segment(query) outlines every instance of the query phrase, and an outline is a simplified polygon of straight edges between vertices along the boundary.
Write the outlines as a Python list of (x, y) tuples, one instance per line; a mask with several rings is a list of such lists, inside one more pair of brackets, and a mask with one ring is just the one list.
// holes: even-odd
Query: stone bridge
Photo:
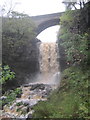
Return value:
[(37, 31), (36, 29), (37, 35), (47, 28), (55, 25), (59, 25), (60, 20), (60, 16), (65, 12), (58, 12), (60, 13), (46, 14), (46, 15), (32, 16), (31, 18), (36, 25), (37, 27)]

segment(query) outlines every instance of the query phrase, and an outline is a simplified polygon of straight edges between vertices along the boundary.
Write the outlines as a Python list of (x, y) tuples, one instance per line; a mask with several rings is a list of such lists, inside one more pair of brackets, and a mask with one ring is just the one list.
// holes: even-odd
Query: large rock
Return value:
[(39, 89), (44, 90), (45, 89), (45, 85), (43, 84), (34, 84), (32, 85), (30, 90), (35, 90)]

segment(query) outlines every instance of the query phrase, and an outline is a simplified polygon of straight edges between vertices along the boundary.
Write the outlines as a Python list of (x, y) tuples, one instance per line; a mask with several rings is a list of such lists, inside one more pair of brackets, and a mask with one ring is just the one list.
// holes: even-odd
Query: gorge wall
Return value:
[[(37, 45), (39, 41), (38, 39), (33, 39), (32, 42), (31, 40), (29, 44), (28, 42), (28, 46), (24, 49), (20, 48), (22, 49), (19, 49), (19, 52), (22, 51), (22, 55), (18, 57), (15, 57), (15, 56), (10, 59), (8, 57), (6, 63), (7, 61), (7, 63), (15, 73), (16, 75), (16, 77), (14, 81), (8, 81), (9, 86), (21, 85), (21, 84), (25, 83), (25, 80), (28, 75), (29, 77), (33, 74), (39, 71), (39, 46)], [(3, 60), (4, 61), (5, 56), (2, 58)]]

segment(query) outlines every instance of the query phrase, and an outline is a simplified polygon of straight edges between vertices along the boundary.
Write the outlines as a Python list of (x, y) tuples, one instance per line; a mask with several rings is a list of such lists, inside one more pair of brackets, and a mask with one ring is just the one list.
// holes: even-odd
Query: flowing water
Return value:
[(42, 43), (40, 47), (40, 69), (42, 73), (51, 73), (53, 74), (59, 71), (58, 70), (59, 65), (58, 67), (57, 56), (57, 44), (55, 43)]
[(54, 43), (41, 43), (40, 48), (40, 55), (39, 60), (40, 64), (39, 62), (40, 66), (40, 74), (38, 74), (37, 79), (37, 81), (42, 83), (49, 84), (58, 84), (60, 81), (60, 76), (59, 67), (58, 56), (59, 58), (58, 51), (58, 47), (57, 43), (53, 42)]
[[(35, 111), (31, 108), (39, 101), (43, 101), (47, 100), (48, 95), (50, 94), (52, 90), (58, 86), (60, 82), (60, 75), (59, 68), (59, 64), (57, 60), (58, 60), (58, 45), (55, 43), (41, 43), (40, 48), (40, 54), (39, 58), (40, 64), (40, 73), (36, 76), (33, 82), (33, 83), (26, 84), (22, 86), (21, 85), (22, 92), (21, 97), (17, 98), (16, 99), (16, 100), (9, 104), (4, 106), (3, 109), (3, 116), (2, 114), (1, 118), (32, 118), (32, 113)], [(4, 97), (5, 99), (5, 96)]]

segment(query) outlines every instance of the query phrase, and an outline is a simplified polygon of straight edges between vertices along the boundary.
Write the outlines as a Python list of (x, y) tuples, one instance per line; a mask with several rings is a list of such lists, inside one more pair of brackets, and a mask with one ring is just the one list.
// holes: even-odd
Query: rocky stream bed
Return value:
[[(16, 120), (16, 118), (20, 119), (24, 118), (24, 119), (28, 118), (32, 118), (32, 115), (34, 111), (33, 108), (34, 104), (35, 105), (40, 101), (46, 101), (48, 96), (49, 96), (51, 92), (54, 88), (53, 85), (46, 84), (30, 83), (31, 84), (26, 84), (22, 86), (21, 85), (22, 93), (20, 98), (16, 98), (16, 100), (9, 104), (9, 103), (3, 106), (3, 110), (0, 111), (1, 112), (0, 119), (4, 120), (6, 118), (10, 120), (10, 118), (15, 118)], [(6, 99), (5, 96), (2, 96), (0, 99)]]

